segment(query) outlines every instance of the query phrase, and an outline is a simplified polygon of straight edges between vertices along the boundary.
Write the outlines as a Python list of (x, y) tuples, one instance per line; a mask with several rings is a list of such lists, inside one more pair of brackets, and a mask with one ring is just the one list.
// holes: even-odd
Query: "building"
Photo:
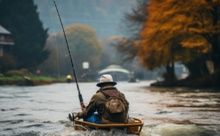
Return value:
[(4, 52), (10, 52), (11, 46), (15, 44), (14, 43), (11, 37), (11, 33), (0, 25), (0, 57), (3, 57), (4, 56)]
[(0, 74), (2, 73), (2, 69), (4, 69), (4, 62), (3, 64), (5, 57), (4, 59), (5, 54), (10, 54), (12, 47), (13, 44), (14, 46), (14, 42), (13, 40), (10, 32), (0, 25)]

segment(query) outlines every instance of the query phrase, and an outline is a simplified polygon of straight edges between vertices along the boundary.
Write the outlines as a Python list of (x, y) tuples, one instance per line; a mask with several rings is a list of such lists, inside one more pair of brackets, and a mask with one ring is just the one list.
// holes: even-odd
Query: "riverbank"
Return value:
[(42, 85), (55, 83), (60, 82), (66, 82), (66, 79), (64, 78), (59, 78), (58, 80), (58, 78), (43, 76), (0, 76), (0, 85), (18, 85), (23, 86), (21, 85), (27, 86)]
[(220, 73), (216, 74), (215, 74), (208, 76), (195, 79), (186, 78), (186, 79), (179, 80), (161, 81), (157, 81), (151, 84), (151, 86), (156, 87), (184, 87), (201, 88), (220, 88)]

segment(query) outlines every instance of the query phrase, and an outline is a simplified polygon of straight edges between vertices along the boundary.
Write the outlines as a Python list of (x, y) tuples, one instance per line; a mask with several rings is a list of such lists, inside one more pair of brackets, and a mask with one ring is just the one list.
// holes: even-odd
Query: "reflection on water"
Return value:
[[(181, 88), (158, 88), (146, 87), (151, 83), (148, 81), (137, 83), (119, 82), (117, 86), (126, 96), (130, 103), (129, 115), (143, 119), (145, 123), (144, 127), (141, 133), (142, 136), (220, 136), (220, 117), (219, 113), (220, 109), (220, 93), (213, 90), (208, 90)], [(30, 87), (8, 86), (0, 86), (0, 135), (21, 136), (67, 136), (65, 135), (74, 136), (82, 136), (80, 135), (91, 136), (99, 135), (101, 136), (120, 135), (125, 135), (125, 133), (118, 130), (114, 130), (109, 132), (103, 131), (82, 132), (73, 130), (72, 124), (68, 121), (67, 116), (69, 112), (80, 111), (77, 89), (75, 84), (67, 84), (64, 83), (60, 84), (56, 84)], [(85, 103), (87, 104), (93, 94), (97, 91), (96, 83), (80, 83), (79, 85)]]

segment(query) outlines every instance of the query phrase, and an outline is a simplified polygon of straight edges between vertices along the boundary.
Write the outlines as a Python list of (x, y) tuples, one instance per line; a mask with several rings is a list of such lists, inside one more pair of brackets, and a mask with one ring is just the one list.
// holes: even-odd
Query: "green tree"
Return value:
[[(87, 26), (79, 24), (74, 24), (76, 25), (71, 25), (65, 28), (66, 34), (67, 34), (67, 38), (70, 44), (70, 47), (74, 60), (76, 60), (75, 66), (79, 71), (81, 75), (85, 72), (94, 73), (95, 73), (99, 65), (99, 61), (102, 49), (101, 45), (98, 40), (95, 32), (93, 29)], [(89, 70), (90, 71), (84, 71), (82, 68), (82, 63), (84, 62), (89, 62), (90, 67)]]
[(36, 10), (37, 10), (37, 6), (33, 4), (33, 0), (1, 0), (0, 3), (0, 24), (10, 31), (12, 34), (13, 38), (15, 42), (13, 49), (13, 55), (16, 60), (17, 68), (27, 68), (31, 70), (33, 70), (48, 57), (49, 53), (48, 51), (44, 50), (45, 43), (47, 38), (47, 30), (44, 29), (42, 23), (39, 18), (39, 15)]

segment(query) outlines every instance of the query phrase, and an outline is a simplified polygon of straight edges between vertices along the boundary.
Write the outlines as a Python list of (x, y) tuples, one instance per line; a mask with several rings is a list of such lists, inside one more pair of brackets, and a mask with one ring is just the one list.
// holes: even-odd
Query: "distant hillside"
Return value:
[[(71, 24), (78, 24), (78, 23), (87, 25), (91, 27), (95, 30), (96, 30), (97, 36), (100, 38), (107, 37), (115, 35), (122, 35), (120, 32), (120, 27), (124, 12), (127, 12), (131, 10), (132, 5), (134, 5), (136, 1), (132, 0), (56, 0), (56, 1), (64, 26), (67, 26)], [(44, 24), (44, 28), (49, 28), (49, 33), (62, 31), (61, 30), (61, 26), (52, 0), (34, 0), (36, 4), (38, 7), (38, 11), (40, 14), (40, 18)]]

